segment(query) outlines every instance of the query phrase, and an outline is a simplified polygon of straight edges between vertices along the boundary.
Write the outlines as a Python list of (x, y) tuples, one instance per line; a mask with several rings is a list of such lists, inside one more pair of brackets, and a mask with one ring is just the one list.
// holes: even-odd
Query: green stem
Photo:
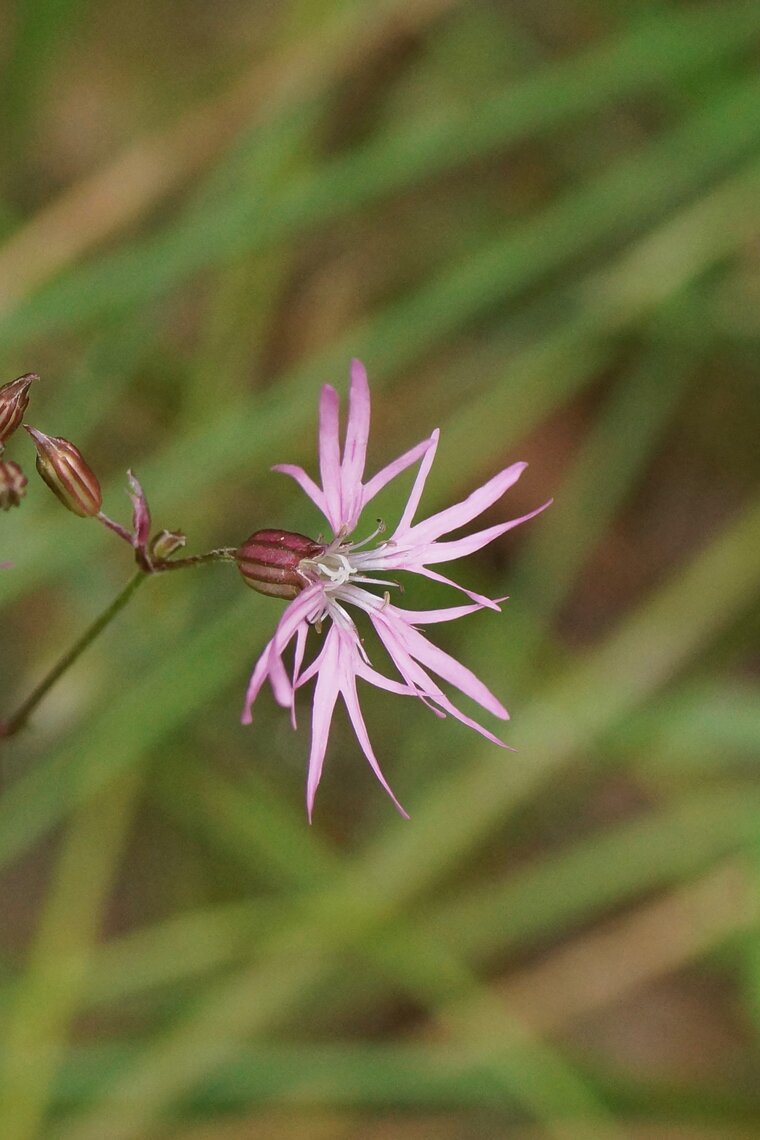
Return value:
[(172, 570), (187, 568), (193, 566), (216, 561), (236, 561), (236, 548), (219, 548), (202, 555), (193, 555), (180, 559), (164, 560), (154, 563), (151, 567), (151, 572), (156, 573)]
[(139, 585), (148, 575), (139, 570), (132, 576), (119, 594), (54, 666), (33, 690), (9, 719), (0, 722), (0, 738), (10, 737), (23, 728), (31, 714), (55, 683), (59, 679), (125, 606)]
[(196, 555), (174, 560), (162, 560), (152, 564), (147, 562), (133, 575), (119, 594), (65, 654), (59, 660), (8, 720), (0, 720), (0, 740), (12, 736), (25, 726), (31, 714), (50, 689), (125, 606), (141, 582), (154, 574), (168, 570), (180, 569), (216, 561), (235, 561), (236, 548), (219, 548), (202, 555)]

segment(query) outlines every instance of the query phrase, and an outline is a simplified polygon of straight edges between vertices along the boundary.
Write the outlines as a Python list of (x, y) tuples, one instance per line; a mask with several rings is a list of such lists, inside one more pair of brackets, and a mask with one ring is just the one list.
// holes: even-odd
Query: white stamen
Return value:
[[(380, 519), (375, 531), (359, 543), (346, 542), (347, 532), (343, 528), (317, 559), (304, 559), (299, 563), (298, 570), (307, 580), (319, 580), (331, 592), (356, 581), (369, 582), (382, 585), (386, 584), (383, 580), (371, 579), (362, 574), (363, 564), (368, 556), (377, 552), (364, 552), (354, 558), (354, 552), (359, 550), (385, 531), (385, 525)], [(397, 583), (387, 583), (392, 586)]]
[(354, 570), (349, 558), (344, 553), (327, 553), (316, 564), (318, 571), (327, 578), (336, 586), (340, 586), (349, 581)]

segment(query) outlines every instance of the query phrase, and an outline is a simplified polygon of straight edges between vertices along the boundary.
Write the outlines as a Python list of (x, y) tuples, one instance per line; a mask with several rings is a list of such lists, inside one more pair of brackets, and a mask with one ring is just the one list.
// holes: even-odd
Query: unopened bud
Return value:
[(149, 539), (151, 527), (151, 515), (147, 498), (139, 481), (130, 469), (127, 473), (130, 487), (130, 496), (133, 507), (133, 544), (138, 551), (144, 551)]
[(150, 543), (150, 557), (158, 562), (167, 560), (186, 545), (186, 536), (180, 532), (174, 532), (164, 529), (157, 534)]
[(25, 493), (27, 479), (19, 465), (12, 461), (0, 461), (0, 509), (6, 511), (12, 507), (18, 506)]
[(325, 550), (325, 546), (301, 534), (271, 529), (264, 529), (253, 533), (235, 553), (240, 571), (246, 584), (261, 593), (286, 599), (293, 599), (304, 589), (309, 580), (297, 569), (302, 560), (314, 558)]
[(32, 382), (39, 379), (38, 375), (30, 373), (22, 376), (0, 387), (0, 446), (13, 434), (21, 423), (29, 401), (28, 392)]
[(42, 478), (65, 506), (79, 517), (89, 517), (99, 514), (102, 502), (102, 494), (98, 480), (76, 447), (64, 438), (48, 436), (38, 430), (25, 425), (37, 448), (37, 469)]

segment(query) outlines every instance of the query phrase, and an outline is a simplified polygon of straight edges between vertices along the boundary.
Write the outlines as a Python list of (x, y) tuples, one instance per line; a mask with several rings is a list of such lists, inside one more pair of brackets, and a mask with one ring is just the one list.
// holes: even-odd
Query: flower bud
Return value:
[(298, 570), (301, 560), (318, 556), (325, 550), (325, 546), (301, 534), (271, 529), (263, 529), (252, 534), (236, 552), (239, 569), (246, 584), (261, 593), (285, 599), (294, 599), (309, 582)]
[(102, 496), (99, 482), (77, 448), (64, 438), (48, 436), (38, 430), (25, 425), (26, 429), (33, 438), (38, 453), (36, 463), (39, 474), (64, 505), (79, 517), (89, 517), (97, 515), (101, 508)]
[(150, 544), (150, 554), (152, 559), (161, 562), (167, 560), (186, 545), (186, 536), (180, 532), (174, 532), (164, 529), (154, 536)]
[(144, 552), (150, 536), (151, 522), (151, 515), (147, 499), (139, 480), (130, 469), (127, 473), (130, 487), (129, 492), (133, 507), (133, 544), (136, 550)]
[(0, 461), (0, 509), (6, 511), (14, 506), (18, 506), (25, 493), (27, 479), (18, 464), (12, 461)]
[(30, 373), (22, 376), (0, 387), (0, 446), (7, 440), (21, 423), (28, 404), (28, 391), (33, 381), (39, 379), (38, 375)]

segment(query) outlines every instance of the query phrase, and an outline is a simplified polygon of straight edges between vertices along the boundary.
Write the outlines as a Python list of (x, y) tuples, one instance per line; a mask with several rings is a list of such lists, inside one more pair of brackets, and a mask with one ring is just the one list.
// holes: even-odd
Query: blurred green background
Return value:
[[(440, 425), (443, 443), (422, 508), (438, 510), (517, 458), (531, 467), (487, 521), (523, 513), (553, 494), (553, 509), (453, 570), (474, 589), (512, 596), (500, 617), (485, 613), (434, 632), (509, 704), (508, 755), (453, 722), (374, 690), (361, 694), (379, 759), (413, 820), (404, 823), (374, 781), (342, 712), (336, 719), (313, 828), (304, 819), (308, 698), (297, 734), (266, 692), (250, 729), (238, 725), (247, 676), (282, 607), (243, 588), (233, 567), (213, 566), (150, 581), (0, 755), (0, 1134), (4, 1140), (483, 1140), (573, 1137), (721, 1140), (760, 1136), (760, 822), (758, 660), (760, 557), (760, 8), (754, 0), (695, 3), (642, 0), (370, 0), (351, 2), (6, 0), (0, 31), (0, 381), (37, 370), (29, 422), (76, 441), (102, 478), (107, 512), (128, 521), (124, 469), (137, 469), (159, 525), (185, 529), (192, 552), (239, 542), (262, 525), (318, 531), (317, 513), (271, 463), (301, 462), (314, 471), (318, 385), (329, 379), (345, 393), (349, 356), (365, 359), (374, 391), (372, 470)], [(95, 523), (68, 515), (35, 476), (30, 441), (14, 436), (6, 453), (31, 475), (23, 507), (0, 518), (0, 555), (16, 565), (2, 576), (2, 709), (6, 715), (129, 577), (129, 551)], [(450, 601), (421, 581), (404, 598), (412, 609)], [(403, 487), (382, 506), (391, 522)]]

